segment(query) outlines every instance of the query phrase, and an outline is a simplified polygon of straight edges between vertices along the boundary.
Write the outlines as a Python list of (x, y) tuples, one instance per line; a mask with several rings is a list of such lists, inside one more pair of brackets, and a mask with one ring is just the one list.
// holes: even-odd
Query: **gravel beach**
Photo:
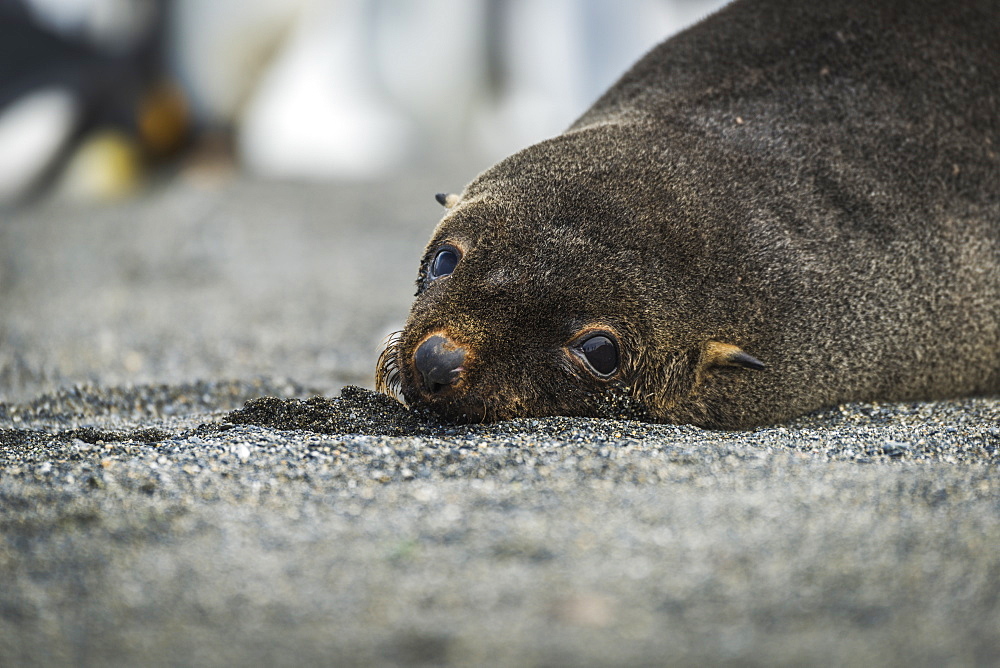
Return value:
[(0, 220), (0, 666), (41, 665), (763, 665), (1000, 666), (1000, 398), (834, 407), (783, 425), (736, 433), (620, 420), (548, 418), (472, 426), (444, 425), (369, 390), (380, 339), (403, 323), (421, 249), (440, 212), (431, 195), (468, 179), (439, 173), (378, 183), (330, 186), (176, 180), (131, 203), (104, 208), (49, 202)]

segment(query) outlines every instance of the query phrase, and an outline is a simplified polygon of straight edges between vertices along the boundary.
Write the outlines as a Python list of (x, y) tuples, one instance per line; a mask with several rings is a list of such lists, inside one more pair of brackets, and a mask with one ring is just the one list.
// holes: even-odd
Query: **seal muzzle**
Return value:
[(414, 363), (422, 378), (424, 389), (430, 393), (435, 394), (455, 384), (461, 376), (463, 369), (461, 365), (465, 361), (466, 352), (465, 348), (459, 346), (445, 336), (436, 334), (426, 339), (416, 350), (414, 354)]

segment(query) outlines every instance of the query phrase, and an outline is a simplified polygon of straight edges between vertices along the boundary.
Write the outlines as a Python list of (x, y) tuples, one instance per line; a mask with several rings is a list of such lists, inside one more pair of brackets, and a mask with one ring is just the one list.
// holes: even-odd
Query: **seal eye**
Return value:
[(592, 371), (598, 376), (605, 377), (612, 375), (618, 370), (619, 362), (619, 356), (617, 347), (614, 341), (610, 336), (603, 334), (595, 334), (575, 344), (572, 349), (584, 359)]
[(429, 278), (434, 279), (449, 275), (453, 272), (457, 265), (460, 258), (457, 250), (451, 247), (445, 247), (438, 251), (433, 260), (429, 272)]

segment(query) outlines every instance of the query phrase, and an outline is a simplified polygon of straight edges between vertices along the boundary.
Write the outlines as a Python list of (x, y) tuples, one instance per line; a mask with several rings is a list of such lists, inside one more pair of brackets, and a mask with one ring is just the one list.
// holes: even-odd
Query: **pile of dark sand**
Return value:
[(456, 664), (529, 665), (995, 665), (1000, 654), (1000, 399), (839, 407), (788, 424), (744, 433), (618, 420), (553, 418), (516, 420), (492, 425), (447, 425), (364, 389), (347, 387), (338, 398), (311, 397), (295, 384), (261, 382), (66, 390), (0, 409), (0, 665)]

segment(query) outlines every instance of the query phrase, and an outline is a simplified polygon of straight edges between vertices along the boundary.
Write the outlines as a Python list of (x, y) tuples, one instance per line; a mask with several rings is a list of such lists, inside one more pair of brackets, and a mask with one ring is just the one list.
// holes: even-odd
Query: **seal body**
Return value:
[(482, 421), (541, 415), (624, 416), (713, 427), (746, 429), (845, 401), (927, 399), (1000, 392), (1000, 6), (994, 1), (738, 1), (652, 50), (563, 134), (527, 148), (482, 173), (460, 194), (439, 198), (448, 207), (422, 258), (416, 299), (404, 329), (382, 356), (377, 374), (381, 389), (399, 388), (409, 404), (428, 407), (455, 421)]

